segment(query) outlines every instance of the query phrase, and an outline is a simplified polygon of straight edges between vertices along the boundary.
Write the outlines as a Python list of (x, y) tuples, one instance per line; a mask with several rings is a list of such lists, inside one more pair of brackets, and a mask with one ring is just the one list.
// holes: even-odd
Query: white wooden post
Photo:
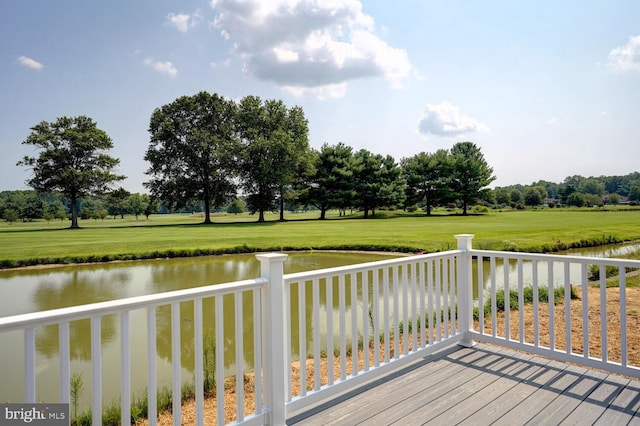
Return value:
[(261, 265), (261, 277), (269, 281), (268, 287), (262, 291), (263, 356), (264, 376), (264, 406), (270, 411), (268, 424), (276, 426), (284, 425), (286, 418), (286, 407), (285, 409), (287, 384), (286, 382), (287, 372), (285, 363), (287, 359), (285, 346), (286, 338), (286, 312), (288, 308), (285, 303), (284, 278), (284, 262), (288, 255), (276, 253), (255, 255)]
[(470, 331), (473, 330), (473, 308), (472, 265), (472, 254), (471, 256), (473, 234), (459, 234), (454, 236), (457, 240), (457, 249), (464, 252), (458, 255), (457, 266), (458, 296), (458, 304), (459, 326), (461, 332), (464, 333), (464, 337), (458, 344), (464, 347), (471, 347), (475, 344), (471, 338)]

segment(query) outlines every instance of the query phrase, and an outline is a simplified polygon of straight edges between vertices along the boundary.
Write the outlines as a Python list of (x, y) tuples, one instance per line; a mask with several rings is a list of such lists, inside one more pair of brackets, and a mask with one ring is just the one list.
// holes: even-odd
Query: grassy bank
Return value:
[(0, 267), (15, 267), (51, 263), (69, 263), (93, 261), (123, 260), (276, 250), (338, 249), (425, 252), (441, 251), (455, 248), (454, 234), (465, 233), (475, 234), (474, 247), (485, 249), (549, 252), (568, 248), (590, 246), (640, 239), (640, 210), (623, 211), (573, 210), (541, 209), (543, 210), (496, 212), (476, 216), (438, 215), (431, 217), (386, 212), (379, 218), (365, 220), (359, 215), (338, 218), (335, 214), (325, 221), (312, 220), (318, 213), (290, 214), (286, 222), (269, 221), (261, 224), (255, 222), (255, 216), (246, 215), (214, 217), (215, 225), (201, 225), (202, 218), (191, 215), (154, 215), (148, 220), (123, 219), (91, 220), (81, 221), (82, 230), (66, 230), (67, 223), (51, 222), (0, 224)]

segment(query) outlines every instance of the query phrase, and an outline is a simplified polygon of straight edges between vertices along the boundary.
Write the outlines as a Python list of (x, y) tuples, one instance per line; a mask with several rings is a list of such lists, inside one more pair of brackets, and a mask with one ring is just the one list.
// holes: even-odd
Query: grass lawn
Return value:
[(277, 215), (267, 215), (267, 223), (255, 223), (256, 217), (246, 214), (213, 216), (213, 225), (200, 225), (203, 219), (195, 215), (152, 215), (149, 220), (130, 218), (80, 221), (81, 229), (67, 230), (68, 222), (0, 223), (0, 264), (6, 267), (63, 261), (102, 260), (202, 254), (214, 252), (296, 249), (358, 249), (371, 250), (438, 251), (456, 248), (454, 234), (467, 233), (475, 234), (474, 247), (484, 249), (531, 251), (549, 251), (575, 246), (597, 245), (610, 242), (640, 239), (640, 210), (603, 211), (596, 209), (580, 210), (540, 209), (536, 210), (493, 212), (482, 215), (436, 215), (431, 217), (401, 213), (383, 212), (374, 219), (362, 219), (361, 214), (340, 218), (333, 211), (325, 221), (314, 220), (318, 213), (288, 213), (286, 222), (277, 222)]

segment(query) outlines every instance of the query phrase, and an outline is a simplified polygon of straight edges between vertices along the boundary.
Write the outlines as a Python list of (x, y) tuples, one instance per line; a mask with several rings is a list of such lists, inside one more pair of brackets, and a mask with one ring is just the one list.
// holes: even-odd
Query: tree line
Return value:
[(562, 182), (557, 183), (541, 180), (528, 185), (514, 185), (495, 188), (489, 195), (487, 202), (492, 205), (497, 205), (501, 207), (510, 206), (514, 208), (521, 208), (537, 206), (545, 204), (552, 207), (558, 205), (580, 207), (601, 207), (606, 204), (610, 205), (627, 204), (633, 206), (640, 205), (640, 172), (633, 172), (626, 175), (614, 176), (585, 177), (580, 175), (567, 176)]
[(0, 216), (6, 220), (45, 218), (61, 218), (70, 212), (71, 228), (78, 227), (78, 217), (97, 219), (128, 214), (148, 216), (159, 211), (203, 211), (205, 223), (211, 223), (211, 212), (223, 208), (231, 212), (256, 212), (261, 223), (266, 211), (277, 211), (283, 221), (286, 206), (318, 209), (321, 220), (329, 209), (337, 209), (343, 214), (349, 209), (362, 211), (366, 219), (378, 210), (399, 208), (414, 211), (422, 207), (428, 216), (437, 207), (460, 208), (465, 215), (474, 206), (500, 208), (561, 204), (580, 206), (639, 202), (640, 198), (640, 174), (599, 178), (572, 176), (559, 184), (539, 180), (528, 186), (516, 185), (489, 190), (488, 185), (496, 179), (480, 148), (472, 142), (458, 142), (448, 149), (420, 153), (397, 161), (390, 155), (383, 156), (364, 149), (356, 150), (343, 143), (325, 144), (318, 150), (309, 147), (308, 122), (301, 106), (288, 107), (280, 100), (263, 100), (256, 96), (246, 96), (237, 102), (205, 91), (192, 96), (183, 96), (153, 111), (149, 126), (150, 141), (144, 157), (148, 163), (146, 187), (151, 194), (132, 194), (122, 188), (112, 188), (126, 177), (115, 173), (120, 160), (108, 154), (114, 145), (111, 139), (90, 117), (62, 117), (51, 123), (44, 121), (31, 128), (31, 133), (23, 143), (41, 148), (38, 156), (26, 156), (16, 164), (32, 168), (32, 177), (26, 182), (37, 192), (11, 191), (0, 193)]
[[(308, 122), (301, 107), (288, 107), (280, 100), (263, 100), (256, 96), (247, 96), (237, 102), (214, 94), (201, 92), (192, 96), (183, 96), (154, 110), (149, 123), (150, 142), (144, 158), (149, 164), (145, 186), (150, 191), (149, 198), (132, 201), (145, 194), (130, 194), (126, 197), (124, 188), (113, 189), (114, 184), (126, 177), (114, 173), (120, 160), (109, 155), (114, 142), (90, 117), (62, 117), (51, 123), (44, 121), (31, 128), (31, 133), (23, 143), (41, 148), (39, 156), (26, 156), (16, 164), (32, 168), (32, 177), (26, 182), (40, 194), (59, 194), (62, 204), (69, 209), (73, 228), (78, 226), (77, 219), (82, 213), (79, 200), (106, 195), (108, 215), (125, 197), (131, 211), (140, 212), (139, 206), (145, 204), (147, 213), (160, 204), (172, 209), (183, 209), (197, 201), (202, 205), (206, 223), (211, 223), (210, 212), (240, 198), (251, 213), (258, 213), (258, 221), (262, 222), (266, 211), (278, 211), (283, 221), (285, 205), (316, 206), (324, 219), (327, 209), (361, 209), (366, 219), (382, 208), (406, 208), (408, 204), (426, 201), (428, 215), (432, 206), (458, 202), (466, 215), (469, 205), (487, 191), (487, 187), (495, 178), (479, 147), (471, 142), (460, 142), (448, 150), (433, 154), (423, 153), (397, 162), (391, 155), (383, 156), (364, 149), (356, 151), (344, 144), (324, 145), (318, 151), (310, 148), (308, 140)], [(138, 208), (130, 207), (137, 202)]]

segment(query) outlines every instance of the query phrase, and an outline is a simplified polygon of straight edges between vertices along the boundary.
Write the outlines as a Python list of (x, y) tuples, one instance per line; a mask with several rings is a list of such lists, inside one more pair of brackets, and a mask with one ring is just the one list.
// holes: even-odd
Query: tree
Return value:
[(154, 197), (149, 197), (149, 196), (145, 194), (145, 195), (148, 199), (148, 201), (145, 209), (143, 214), (144, 214), (147, 220), (148, 220), (150, 215), (158, 212), (158, 211), (160, 207), (158, 200)]
[(534, 206), (538, 206), (543, 204), (544, 199), (539, 191), (538, 191), (533, 187), (529, 187), (525, 189), (524, 196), (524, 201), (525, 205), (533, 207)]
[(589, 207), (593, 207), (595, 206), (602, 207), (604, 204), (602, 196), (594, 194), (584, 194), (585, 200), (585, 205)]
[(236, 197), (228, 204), (226, 208), (226, 212), (230, 214), (235, 214), (244, 213), (246, 210), (246, 202), (240, 198)]
[(520, 190), (516, 189), (512, 189), (510, 193), (511, 205), (515, 206), (523, 201), (523, 194)]
[(129, 196), (127, 200), (128, 209), (131, 213), (135, 215), (137, 221), (139, 216), (144, 213), (147, 208), (149, 204), (149, 195), (145, 194), (134, 193)]
[(640, 185), (632, 185), (630, 188), (628, 197), (630, 201), (640, 201)]
[(342, 143), (331, 146), (325, 143), (314, 157), (314, 173), (307, 180), (305, 189), (302, 193), (301, 200), (305, 205), (312, 205), (320, 210), (320, 220), (325, 219), (327, 210), (333, 208), (343, 208), (352, 204), (356, 192), (353, 179), (353, 168), (354, 160), (352, 148)]
[(463, 215), (467, 215), (467, 207), (477, 199), (481, 197), (482, 192), (488, 190), (486, 187), (497, 178), (493, 174), (493, 170), (486, 161), (479, 147), (471, 142), (459, 142), (452, 147), (450, 152), (453, 159), (452, 176), (452, 188), (461, 202), (463, 207)]
[(204, 223), (211, 224), (210, 213), (211, 207), (221, 207), (231, 195), (235, 195), (235, 185), (233, 179), (236, 173), (234, 166), (238, 144), (234, 129), (236, 110), (235, 103), (216, 94), (210, 94), (204, 91), (192, 96), (183, 96), (171, 103), (156, 109), (151, 116), (149, 131), (151, 135), (150, 145), (144, 157), (151, 165), (146, 172), (152, 179), (144, 184), (149, 189), (153, 196), (163, 200), (172, 206), (180, 208), (185, 207), (193, 200), (200, 200), (204, 206)]
[(581, 207), (582, 207), (587, 204), (586, 203), (586, 199), (584, 194), (577, 192), (573, 192), (567, 197), (566, 204), (570, 206)]
[(510, 194), (506, 189), (502, 188), (497, 188), (494, 190), (495, 194), (496, 203), (500, 205), (507, 205), (511, 202), (511, 198)]
[(18, 220), (19, 216), (17, 211), (11, 208), (8, 208), (3, 211), (3, 218), (10, 224)]
[(284, 206), (286, 193), (300, 176), (307, 174), (311, 168), (310, 149), (308, 143), (308, 124), (301, 107), (288, 108), (279, 100), (262, 101), (258, 96), (247, 96), (240, 101), (237, 128), (242, 144), (242, 153), (240, 157), (240, 170), (243, 188), (247, 196), (248, 208), (252, 213), (259, 212), (259, 222), (264, 222), (264, 212), (276, 209), (276, 198), (279, 202), (280, 220), (284, 220)]
[(369, 211), (375, 217), (375, 209), (382, 207), (392, 207), (400, 205), (405, 201), (405, 185), (404, 180), (401, 176), (401, 169), (390, 155), (383, 157), (378, 154), (373, 154), (367, 150), (363, 149), (355, 153), (354, 177), (356, 194), (355, 201), (356, 206), (363, 210), (365, 218), (369, 218)]
[(450, 181), (452, 169), (452, 159), (446, 150), (439, 150), (432, 154), (423, 152), (412, 157), (401, 160), (403, 175), (407, 185), (407, 198), (413, 203), (423, 201), (425, 202), (426, 215), (431, 215), (432, 207), (445, 203), (451, 199)]
[(579, 191), (585, 194), (592, 194), (600, 196), (604, 195), (605, 189), (605, 185), (600, 179), (594, 178), (588, 178), (580, 182)]
[(313, 159), (308, 141), (308, 122), (301, 107), (296, 106), (288, 110), (281, 101), (267, 101), (264, 106), (271, 110), (281, 111), (284, 107), (285, 119), (283, 136), (277, 139), (281, 146), (281, 153), (277, 159), (277, 163), (273, 164), (275, 170), (280, 202), (279, 209), (280, 213), (279, 220), (284, 222), (284, 208), (286, 195), (286, 191), (291, 189), (296, 182), (299, 182), (312, 173), (313, 169)]
[(621, 198), (619, 194), (615, 193), (611, 194), (609, 194), (607, 198), (607, 203), (612, 205), (616, 205), (620, 204)]
[(111, 157), (106, 153), (114, 147), (112, 141), (105, 131), (101, 130), (91, 118), (84, 116), (62, 117), (51, 123), (44, 121), (31, 128), (32, 132), (22, 144), (33, 145), (42, 149), (38, 158), (26, 156), (16, 164), (33, 168), (33, 177), (26, 182), (37, 191), (50, 192), (59, 192), (70, 199), (72, 219), (71, 228), (78, 228), (78, 199), (83, 196), (104, 194), (112, 183), (123, 179), (126, 177), (112, 173), (119, 163), (119, 159)]
[(127, 201), (131, 195), (131, 193), (123, 188), (121, 187), (117, 189), (110, 192), (107, 196), (107, 210), (109, 215), (113, 216), (114, 220), (118, 215), (124, 220), (124, 215), (128, 213), (128, 206)]

